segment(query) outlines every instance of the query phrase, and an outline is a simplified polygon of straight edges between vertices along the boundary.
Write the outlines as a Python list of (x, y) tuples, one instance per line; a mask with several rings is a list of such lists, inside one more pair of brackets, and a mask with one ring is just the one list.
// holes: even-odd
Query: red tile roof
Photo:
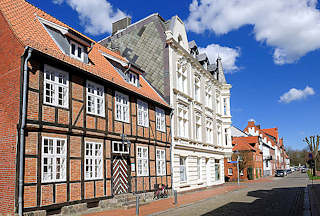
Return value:
[[(51, 16), (38, 8), (23, 0), (1, 0), (0, 6), (0, 10), (12, 30), (22, 45), (31, 47), (41, 52), (88, 72), (100, 77), (110, 82), (114, 83), (131, 91), (139, 94), (157, 102), (165, 106), (169, 106), (144, 79), (140, 79), (140, 87), (136, 87), (126, 82), (106, 58), (102, 56), (99, 50), (104, 52), (114, 57), (123, 61), (128, 61), (118, 54), (107, 49), (81, 33), (73, 29), (62, 22)], [(93, 63), (94, 64), (85, 64), (63, 53), (47, 32), (37, 17), (39, 17), (64, 27), (70, 28), (94, 44), (93, 47), (88, 56)]]
[[(260, 144), (259, 143), (259, 137), (257, 136), (249, 136), (247, 137), (233, 137), (232, 139), (232, 143), (235, 145), (232, 150), (234, 151), (238, 150), (239, 151), (255, 151), (259, 150), (259, 146), (255, 144)], [(249, 144), (254, 144), (255, 147)]]
[(278, 139), (278, 128), (270, 128), (266, 129), (262, 129), (262, 131), (266, 132), (265, 133), (270, 135), (276, 138), (277, 141)]

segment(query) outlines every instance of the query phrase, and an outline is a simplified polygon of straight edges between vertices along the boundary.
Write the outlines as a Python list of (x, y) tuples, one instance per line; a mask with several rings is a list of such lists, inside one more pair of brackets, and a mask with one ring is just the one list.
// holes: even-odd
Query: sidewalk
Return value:
[[(168, 210), (169, 209), (187, 205), (203, 200), (223, 194), (240, 189), (248, 187), (250, 184), (264, 182), (272, 182), (273, 175), (268, 177), (257, 179), (259, 180), (252, 180), (241, 182), (239, 186), (236, 182), (230, 182), (220, 185), (211, 187), (211, 188), (203, 190), (192, 192), (188, 192), (178, 193), (178, 204), (174, 206), (174, 199), (175, 198), (171, 197), (167, 199), (157, 200), (145, 205), (141, 206), (139, 210), (140, 215), (148, 215)], [(131, 208), (129, 209), (115, 209), (102, 211), (100, 212), (85, 214), (87, 216), (115, 216), (113, 215), (122, 216), (132, 216), (136, 215), (136, 208)]]
[[(174, 206), (174, 198), (172, 197), (165, 199), (154, 201), (146, 205), (140, 207), (140, 215), (148, 215), (167, 210), (171, 208), (175, 208), (181, 206), (186, 205), (212, 197), (219, 195), (239, 189), (247, 187), (242, 185), (238, 186), (239, 185), (228, 185), (224, 184), (219, 186), (218, 186), (205, 190), (200, 191), (181, 194), (178, 194), (178, 204)], [(95, 213), (86, 214), (86, 216), (115, 216), (113, 215), (122, 216), (127, 216), (136, 215), (136, 208), (131, 208), (129, 209), (116, 209), (103, 211)]]
[(310, 204), (311, 210), (311, 215), (314, 216), (320, 216), (320, 196), (319, 198), (320, 192), (320, 180), (315, 180), (314, 179), (313, 184), (312, 186), (311, 183), (308, 185), (309, 193)]

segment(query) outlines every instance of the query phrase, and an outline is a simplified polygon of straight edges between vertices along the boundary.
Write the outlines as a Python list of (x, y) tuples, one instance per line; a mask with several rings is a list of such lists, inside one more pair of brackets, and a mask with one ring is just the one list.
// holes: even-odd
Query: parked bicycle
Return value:
[(169, 197), (168, 196), (167, 186), (163, 184), (155, 184), (154, 187), (155, 188), (154, 195), (153, 199), (165, 198)]

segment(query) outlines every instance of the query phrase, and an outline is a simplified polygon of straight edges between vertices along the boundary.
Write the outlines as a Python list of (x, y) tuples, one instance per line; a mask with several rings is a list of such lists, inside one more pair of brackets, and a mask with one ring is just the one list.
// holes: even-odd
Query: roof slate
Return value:
[[(168, 107), (169, 106), (151, 87), (146, 81), (145, 79), (141, 79), (139, 88), (127, 83), (113, 67), (109, 61), (103, 56), (101, 55), (100, 51), (104, 52), (116, 58), (128, 62), (125, 58), (97, 43), (85, 35), (79, 32), (38, 8), (23, 0), (1, 0), (0, 11), (8, 23), (14, 33), (23, 46), (28, 46), (53, 57), (104, 79), (117, 85), (125, 88)], [(59, 25), (70, 29), (93, 43), (92, 49), (88, 55), (89, 59), (94, 64), (85, 64), (63, 53), (47, 32), (39, 20), (38, 17), (42, 18)]]

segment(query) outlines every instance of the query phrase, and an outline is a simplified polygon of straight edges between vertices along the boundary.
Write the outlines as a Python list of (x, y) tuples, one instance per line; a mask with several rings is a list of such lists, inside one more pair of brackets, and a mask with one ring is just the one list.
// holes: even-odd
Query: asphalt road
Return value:
[(192, 216), (196, 215), (207, 216), (253, 216), (298, 216), (303, 215), (304, 193), (304, 189), (309, 182), (306, 173), (295, 172), (285, 177), (274, 177), (272, 182), (259, 182), (247, 184), (248, 187), (204, 200), (190, 205), (168, 210), (168, 211), (156, 214), (156, 215), (167, 216)]

